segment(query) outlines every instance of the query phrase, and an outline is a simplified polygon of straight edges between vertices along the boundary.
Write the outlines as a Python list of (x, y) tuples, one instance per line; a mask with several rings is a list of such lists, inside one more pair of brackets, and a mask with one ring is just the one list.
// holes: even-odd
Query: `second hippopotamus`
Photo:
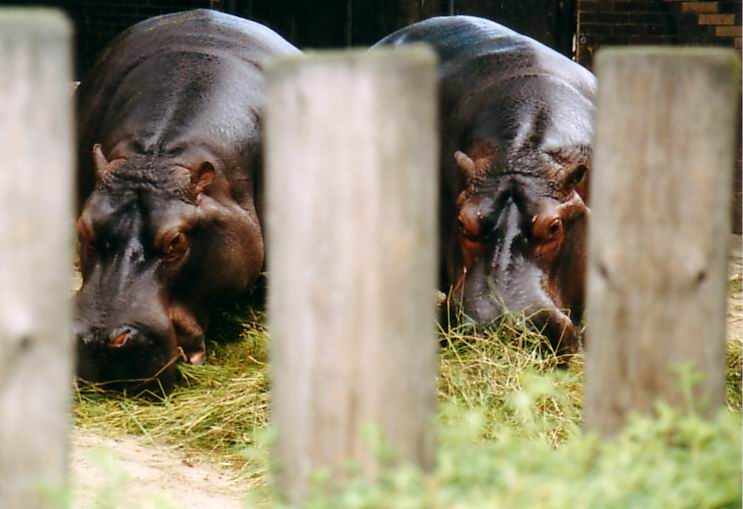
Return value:
[(489, 20), (466, 16), (432, 18), (409, 26), (386, 37), (377, 44), (397, 46), (415, 43), (428, 43), (439, 55), (442, 204), (441, 208), (441, 241), (445, 284), (468, 320), (486, 324), (496, 321), (507, 311), (526, 313), (532, 324), (543, 331), (559, 354), (571, 354), (579, 348), (579, 325), (583, 311), (592, 127), (596, 81), (589, 71), (540, 43)]

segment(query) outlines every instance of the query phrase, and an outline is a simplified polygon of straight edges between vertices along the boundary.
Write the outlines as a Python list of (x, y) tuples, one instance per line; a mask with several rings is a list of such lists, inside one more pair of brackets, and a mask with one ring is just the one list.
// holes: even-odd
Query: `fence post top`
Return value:
[(62, 36), (67, 37), (72, 31), (72, 24), (68, 17), (62, 11), (53, 8), (39, 7), (25, 8), (15, 7), (0, 8), (0, 34), (15, 36), (20, 35), (26, 37), (31, 33), (36, 38), (54, 38)]
[(439, 59), (433, 49), (428, 44), (412, 44), (404, 47), (375, 48), (374, 50), (363, 49), (331, 50), (310, 50), (301, 54), (289, 55), (283, 55), (270, 59), (264, 67), (266, 75), (274, 75), (285, 69), (316, 65), (344, 65), (361, 62), (365, 65), (375, 65), (388, 66), (392, 69), (396, 67), (422, 66), (435, 68)]
[(687, 47), (653, 46), (636, 46), (634, 47), (611, 47), (601, 48), (597, 53), (596, 58), (597, 66), (606, 61), (615, 61), (635, 59), (639, 58), (656, 61), (693, 60), (703, 61), (725, 65), (734, 65), (736, 69), (740, 67), (740, 62), (736, 52), (733, 48), (693, 46)]

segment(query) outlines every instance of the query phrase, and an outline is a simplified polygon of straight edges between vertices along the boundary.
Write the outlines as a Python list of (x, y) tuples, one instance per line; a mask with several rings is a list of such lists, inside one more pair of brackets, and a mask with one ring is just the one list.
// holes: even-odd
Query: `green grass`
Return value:
[[(742, 345), (738, 339), (728, 343), (727, 411), (711, 422), (662, 408), (658, 419), (637, 419), (617, 441), (602, 442), (581, 432), (583, 361), (579, 355), (567, 370), (558, 369), (555, 357), (545, 351), (543, 340), (513, 319), (490, 333), (464, 328), (440, 332), (442, 342), (439, 373), (440, 441), (436, 470), (426, 476), (411, 467), (393, 471), (376, 482), (353, 481), (343, 491), (327, 493), (321, 488), (311, 507), (402, 508), (514, 507), (575, 508), (732, 507), (731, 501), (740, 499), (740, 429)], [(123, 434), (147, 435), (160, 442), (176, 445), (186, 452), (230, 469), (250, 488), (260, 487), (264, 497), (268, 486), (266, 432), (268, 421), (268, 340), (263, 315), (238, 302), (222, 312), (209, 347), (206, 366), (179, 366), (183, 381), (165, 400), (140, 399), (91, 390), (76, 393), (75, 425), (112, 435)]]
[[(540, 433), (553, 447), (579, 432), (581, 422), (583, 357), (579, 355), (573, 359), (568, 370), (557, 369), (557, 358), (544, 348), (545, 340), (540, 336), (524, 328), (518, 320), (509, 320), (497, 330), (489, 333), (467, 329), (452, 329), (441, 333), (444, 345), (440, 353), (439, 384), (439, 401), (459, 408), (482, 411), (484, 416), (483, 438), (495, 438), (498, 427), (504, 424), (517, 424), (520, 419), (518, 409), (538, 398), (537, 413), (533, 415), (541, 424)], [(451, 419), (444, 413), (441, 418), (443, 423), (450, 423)]]
[(329, 489), (321, 481), (314, 486), (307, 509), (458, 509), (485, 508), (596, 509), (704, 509), (741, 507), (740, 415), (724, 410), (712, 422), (660, 406), (658, 418), (634, 418), (616, 440), (603, 441), (592, 435), (568, 438), (556, 449), (547, 438), (533, 438), (541, 433), (538, 405), (529, 411), (521, 410), (526, 418), (519, 426), (500, 424), (496, 439), (483, 439), (489, 421), (482, 411), (451, 409), (450, 423), (441, 427), (436, 469), (426, 474), (411, 466), (388, 470), (374, 481), (355, 478), (340, 489)]

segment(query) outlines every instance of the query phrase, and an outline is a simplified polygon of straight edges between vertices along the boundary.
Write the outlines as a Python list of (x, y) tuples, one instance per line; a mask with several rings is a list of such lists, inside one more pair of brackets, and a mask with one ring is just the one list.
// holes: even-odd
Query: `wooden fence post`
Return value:
[(401, 460), (428, 465), (432, 456), (436, 363), (435, 310), (438, 164), (435, 57), (426, 47), (404, 49), (311, 54), (283, 60), (268, 69), (267, 144), (269, 323), (272, 339), (272, 413), (279, 440), (275, 449), (277, 488), (295, 505), (303, 499), (311, 472), (321, 468), (340, 469), (351, 460), (372, 476), (378, 467), (376, 453), (364, 438), (363, 427), (374, 424)]
[(592, 182), (587, 305), (587, 353), (585, 415), (586, 427), (608, 436), (619, 430), (629, 412), (651, 412), (659, 399), (682, 407), (688, 403), (674, 366), (689, 365), (704, 376), (693, 391), (695, 401), (703, 403), (710, 414), (724, 403), (727, 266), (730, 226), (730, 200), (735, 152), (735, 132), (739, 87), (737, 58), (732, 50), (716, 49), (631, 48), (600, 51), (596, 63), (599, 85)]
[(0, 506), (15, 509), (34, 509), (48, 506), (42, 493), (43, 488), (61, 488), (66, 478), (70, 399), (72, 382), (71, 277), (73, 240), (72, 203), (73, 136), (70, 93), (71, 73), (71, 25), (58, 11), (35, 9), (0, 9), (0, 142), (0, 328)]

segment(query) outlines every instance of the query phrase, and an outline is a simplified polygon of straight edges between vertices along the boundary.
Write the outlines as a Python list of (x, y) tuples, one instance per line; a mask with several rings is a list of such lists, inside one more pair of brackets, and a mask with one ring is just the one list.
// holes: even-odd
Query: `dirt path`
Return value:
[(73, 509), (241, 509), (245, 507), (241, 501), (244, 493), (239, 483), (230, 479), (229, 473), (206, 464), (195, 465), (178, 451), (166, 446), (149, 443), (147, 437), (108, 438), (90, 430), (74, 429), (72, 440)]

